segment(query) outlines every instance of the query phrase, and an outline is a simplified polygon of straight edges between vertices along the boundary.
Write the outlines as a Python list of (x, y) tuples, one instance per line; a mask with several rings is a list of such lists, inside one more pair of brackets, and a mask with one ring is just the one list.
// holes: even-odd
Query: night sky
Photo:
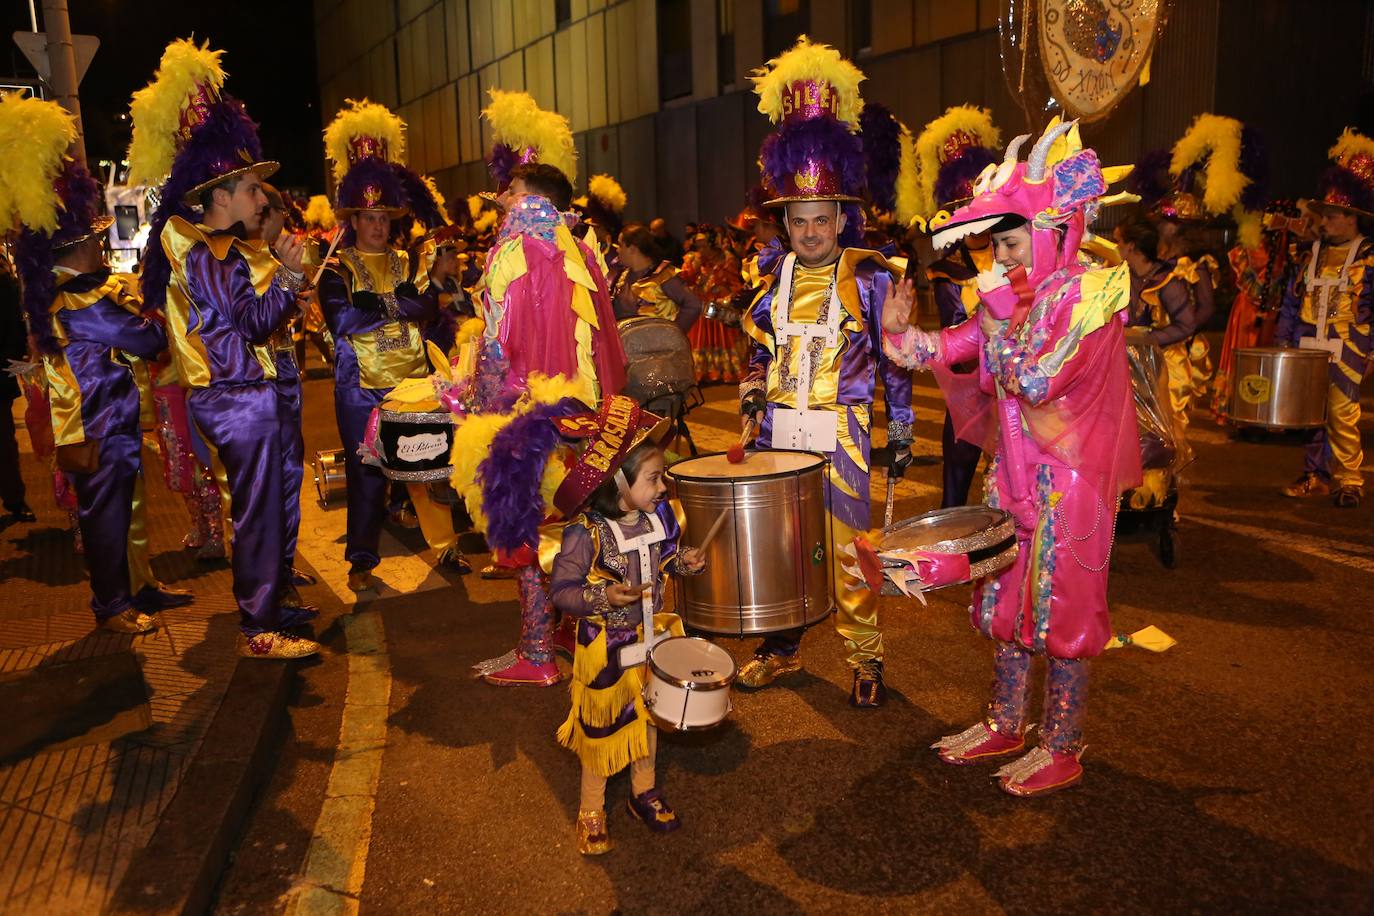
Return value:
[[(265, 155), (283, 162), (274, 184), (315, 193), (324, 191), (323, 165), (314, 50), (313, 5), (309, 0), (235, 0), (211, 4), (197, 0), (68, 0), (72, 32), (97, 36), (102, 42), (80, 86), (88, 160), (122, 159), (129, 141), (127, 114), (130, 95), (150, 80), (166, 44), (176, 38), (193, 36), (225, 52), (222, 62), (227, 74), (226, 89), (242, 101), (258, 123)], [(9, 36), (16, 30), (30, 30), (27, 0), (6, 0), (3, 7), (7, 54), (0, 61), (5, 76), (34, 77), (34, 70)], [(42, 30), (41, 0), (35, 0)]]

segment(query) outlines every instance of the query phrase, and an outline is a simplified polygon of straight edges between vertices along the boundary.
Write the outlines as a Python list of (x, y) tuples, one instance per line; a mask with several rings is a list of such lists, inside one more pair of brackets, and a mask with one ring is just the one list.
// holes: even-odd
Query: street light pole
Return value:
[(47, 40), (47, 50), (50, 72), (50, 84), (57, 102), (74, 116), (77, 132), (77, 136), (68, 151), (73, 158), (84, 165), (86, 161), (80, 104), (77, 92), (77, 82), (74, 48), (68, 15), (67, 0), (42, 0), (43, 16)]

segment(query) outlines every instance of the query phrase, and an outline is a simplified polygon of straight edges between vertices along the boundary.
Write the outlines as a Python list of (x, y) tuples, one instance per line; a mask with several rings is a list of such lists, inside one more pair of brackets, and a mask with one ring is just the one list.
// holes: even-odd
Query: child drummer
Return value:
[(590, 856), (611, 850), (605, 807), (606, 780), (629, 765), (631, 784), (630, 813), (655, 832), (675, 831), (681, 824), (655, 785), (656, 731), (643, 704), (644, 670), (620, 653), (640, 642), (646, 609), (652, 612), (655, 630), (683, 634), (678, 616), (661, 612), (666, 572), (695, 576), (705, 569), (704, 555), (697, 549), (678, 549), (680, 525), (666, 499), (662, 438), (668, 422), (642, 410), (630, 397), (615, 396), (605, 400), (599, 413), (553, 420), (565, 437), (586, 439), (588, 443), (553, 498), (556, 508), (569, 519), (552, 571), (550, 597), (558, 610), (577, 619), (570, 714), (557, 733), (559, 742), (577, 753), (583, 767), (577, 828), (579, 852)]

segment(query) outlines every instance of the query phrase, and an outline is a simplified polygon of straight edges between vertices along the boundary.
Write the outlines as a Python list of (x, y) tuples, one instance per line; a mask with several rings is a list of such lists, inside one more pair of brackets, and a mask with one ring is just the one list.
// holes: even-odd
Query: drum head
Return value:
[(733, 683), (737, 670), (733, 657), (722, 648), (700, 637), (672, 637), (653, 645), (650, 661), (656, 675), (669, 683), (690, 689), (717, 689)]
[(899, 522), (884, 531), (881, 547), (886, 549), (897, 548), (909, 549), (922, 548), (944, 553), (967, 553), (1001, 543), (1014, 535), (1014, 524), (1008, 512), (986, 506), (966, 506), (937, 510)]
[(746, 460), (738, 464), (729, 463), (726, 453), (710, 454), (677, 462), (668, 469), (669, 475), (677, 479), (694, 480), (714, 480), (748, 478), (760, 478), (778, 475), (795, 474), (821, 466), (826, 462), (822, 456), (810, 452), (780, 451), (760, 451), (746, 453)]

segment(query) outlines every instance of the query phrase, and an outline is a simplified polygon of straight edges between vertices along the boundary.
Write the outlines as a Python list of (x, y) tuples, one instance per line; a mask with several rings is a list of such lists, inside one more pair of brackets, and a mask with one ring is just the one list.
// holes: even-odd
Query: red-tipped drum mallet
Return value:
[(731, 446), (727, 453), (727, 461), (732, 464), (738, 464), (744, 462), (746, 455), (744, 448), (752, 436), (756, 423), (751, 416), (746, 422), (738, 443)]

